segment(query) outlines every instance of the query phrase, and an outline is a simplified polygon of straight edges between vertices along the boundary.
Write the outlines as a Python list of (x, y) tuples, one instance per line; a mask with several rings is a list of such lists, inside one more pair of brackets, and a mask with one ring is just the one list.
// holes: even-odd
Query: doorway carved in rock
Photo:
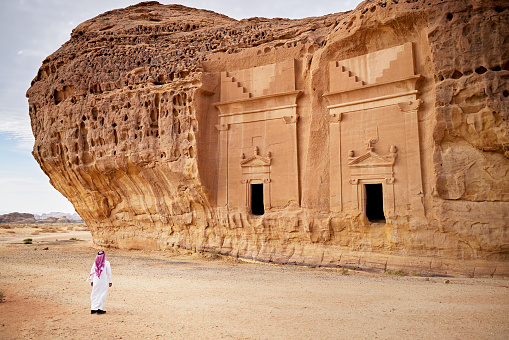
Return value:
[(383, 202), (383, 186), (381, 182), (376, 184), (365, 184), (365, 192), (366, 204), (365, 208), (366, 216), (369, 221), (373, 223), (385, 223), (385, 218)]
[(258, 183), (260, 184), (251, 184), (251, 213), (254, 215), (263, 215), (264, 213), (264, 206), (263, 187), (263, 183)]

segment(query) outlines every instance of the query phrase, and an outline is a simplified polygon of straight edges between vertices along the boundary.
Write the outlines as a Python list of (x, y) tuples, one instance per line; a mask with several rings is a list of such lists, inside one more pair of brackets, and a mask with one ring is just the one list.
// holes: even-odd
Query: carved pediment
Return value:
[(249, 167), (266, 166), (270, 166), (271, 162), (271, 158), (269, 157), (263, 157), (259, 155), (254, 155), (252, 156), (251, 156), (241, 160), (240, 165), (243, 167)]
[(361, 156), (355, 157), (349, 157), (348, 165), (351, 167), (367, 167), (388, 166), (392, 166), (394, 163), (397, 156), (397, 152), (392, 152), (387, 155), (380, 155), (373, 151), (369, 151)]
[(270, 166), (271, 162), (271, 155), (270, 151), (268, 152), (266, 157), (263, 157), (259, 155), (259, 147), (255, 146), (253, 151), (254, 151), (252, 156), (246, 158), (244, 154), (245, 153), (242, 153), (240, 163), (241, 167), (253, 167), (266, 166)]

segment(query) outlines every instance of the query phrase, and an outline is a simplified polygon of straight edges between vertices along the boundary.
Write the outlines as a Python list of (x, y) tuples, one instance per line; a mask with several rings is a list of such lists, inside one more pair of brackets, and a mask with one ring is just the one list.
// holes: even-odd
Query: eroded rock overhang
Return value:
[(509, 200), (508, 102), (509, 52), (506, 39), (509, 10), (504, 2), (421, 1), (414, 3), (367, 1), (351, 12), (297, 20), (255, 18), (237, 21), (216, 13), (174, 5), (165, 6), (152, 2), (108, 12), (77, 26), (68, 42), (45, 60), (27, 93), (35, 141), (33, 154), (53, 186), (68, 198), (89, 226), (97, 245), (127, 248), (160, 249), (176, 246), (272, 262), (402, 270), (442, 274), (507, 275)]

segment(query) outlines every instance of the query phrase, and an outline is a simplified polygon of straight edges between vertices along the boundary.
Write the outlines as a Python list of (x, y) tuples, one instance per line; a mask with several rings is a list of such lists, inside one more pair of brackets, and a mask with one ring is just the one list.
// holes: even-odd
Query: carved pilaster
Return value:
[(398, 106), (400, 110), (404, 113), (416, 113), (419, 108), (421, 104), (421, 100), (419, 99), (415, 100), (413, 100), (406, 102), (402, 102), (398, 103)]
[(220, 125), (215, 125), (216, 129), (219, 131), (227, 131), (229, 128), (229, 124), (218, 124)]
[(342, 113), (340, 112), (338, 113), (333, 113), (329, 114), (329, 122), (332, 123), (336, 123), (341, 121), (342, 117)]
[(283, 118), (286, 124), (296, 123), (298, 119), (298, 116), (296, 115), (292, 116), (283, 116)]
[(226, 207), (228, 203), (228, 134), (229, 124), (220, 124), (215, 126), (219, 132), (219, 151), (218, 174), (218, 181), (217, 202), (218, 207)]
[(424, 215), (424, 207), (421, 197), (423, 192), (422, 185), (422, 180), (420, 154), (420, 146), (418, 122), (418, 110), (421, 104), (421, 99), (398, 103), (399, 109), (404, 113), (405, 121), (405, 134), (407, 150), (407, 168), (410, 169), (412, 168), (416, 169), (408, 179), (408, 187), (409, 201), (411, 209), (415, 211), (421, 211)]
[(342, 212), (342, 176), (341, 153), (341, 125), (342, 113), (331, 113), (329, 116), (329, 146), (330, 144), (329, 161), (330, 181), (331, 185), (330, 190), (330, 209), (334, 212)]

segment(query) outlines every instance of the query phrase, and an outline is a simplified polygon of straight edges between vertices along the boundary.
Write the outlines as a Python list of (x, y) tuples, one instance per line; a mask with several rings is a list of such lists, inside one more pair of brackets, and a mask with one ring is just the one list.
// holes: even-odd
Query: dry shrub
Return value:
[(11, 225), (7, 224), (0, 224), (0, 228), (5, 229), (9, 229), (13, 228)]

